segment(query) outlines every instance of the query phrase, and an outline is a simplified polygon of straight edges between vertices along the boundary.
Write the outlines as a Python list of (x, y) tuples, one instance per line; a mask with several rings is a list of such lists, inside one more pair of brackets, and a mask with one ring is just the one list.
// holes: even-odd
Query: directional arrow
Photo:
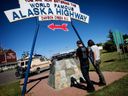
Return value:
[(57, 25), (56, 26), (53, 22), (52, 24), (48, 25), (48, 28), (52, 30), (59, 29), (66, 31), (68, 31), (67, 24)]

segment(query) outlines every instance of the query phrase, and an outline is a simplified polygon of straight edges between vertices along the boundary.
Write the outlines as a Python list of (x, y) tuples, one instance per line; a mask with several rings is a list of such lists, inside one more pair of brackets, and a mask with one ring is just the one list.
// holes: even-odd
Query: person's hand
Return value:
[(94, 64), (96, 65), (96, 60), (94, 60)]

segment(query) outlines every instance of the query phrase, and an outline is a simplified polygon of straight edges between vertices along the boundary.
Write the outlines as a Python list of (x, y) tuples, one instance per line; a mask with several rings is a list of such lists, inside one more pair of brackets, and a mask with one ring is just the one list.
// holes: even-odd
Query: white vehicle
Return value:
[[(40, 56), (34, 56), (31, 63), (30, 72), (31, 73), (36, 72), (34, 73), (39, 73), (44, 70), (47, 69), (51, 68), (50, 67), (51, 61), (44, 57)], [(23, 76), (27, 68), (27, 66), (29, 58), (24, 58), (26, 59), (20, 60), (18, 62), (17, 75), (15, 76), (20, 76), (18, 75)]]

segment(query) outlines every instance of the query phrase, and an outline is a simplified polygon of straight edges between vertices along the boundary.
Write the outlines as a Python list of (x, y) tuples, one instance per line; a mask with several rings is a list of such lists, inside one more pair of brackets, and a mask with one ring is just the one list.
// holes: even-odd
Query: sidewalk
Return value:
[[(70, 87), (60, 90), (56, 90), (51, 87), (47, 84), (48, 77), (48, 73), (42, 73), (40, 74), (29, 78), (27, 88), (28, 86), (27, 90), (28, 94), (27, 92), (26, 96), (84, 96), (88, 94), (89, 93), (85, 90), (87, 89), (82, 88)], [(107, 84), (108, 85), (121, 78), (127, 74), (128, 73), (120, 72), (103, 72), (104, 75), (106, 80)], [(98, 77), (96, 73), (94, 72), (90, 72), (90, 76), (92, 81), (97, 82), (98, 82)], [(95, 89), (98, 90), (102, 88), (104, 87), (102, 85), (102, 87), (96, 84), (94, 84)], [(20, 84), (22, 85), (23, 83), (23, 79), (22, 79)], [(86, 86), (85, 82), (84, 85)]]

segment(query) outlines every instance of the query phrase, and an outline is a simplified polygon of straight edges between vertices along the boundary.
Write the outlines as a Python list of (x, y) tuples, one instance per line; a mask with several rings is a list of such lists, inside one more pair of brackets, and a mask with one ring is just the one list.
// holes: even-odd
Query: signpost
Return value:
[(28, 77), (30, 70), (32, 59), (33, 54), (36, 42), (37, 37), (39, 30), (39, 26), (40, 26), (37, 20), (37, 28), (36, 28), (33, 40), (31, 51), (28, 63), (27, 69), (25, 73), (24, 85), (23, 86), (22, 92), (22, 96), (24, 96), (26, 92), (27, 85)]
[(82, 43), (83, 46), (85, 47), (85, 46), (78, 32), (73, 24), (72, 20), (71, 23), (71, 24), (75, 32), (75, 33), (79, 39)]
[[(80, 36), (72, 22), (71, 19), (73, 19), (84, 22), (85, 23), (89, 23), (89, 16), (80, 12), (80, 10), (79, 5), (72, 2), (67, 1), (63, 0), (19, 0), (20, 8), (8, 10), (4, 12), (10, 22), (13, 22), (25, 19), (34, 17), (38, 17), (39, 21), (56, 20), (67, 21), (71, 22), (71, 24), (75, 32), (75, 33), (79, 39), (83, 44), (85, 46)], [(36, 41), (39, 29), (39, 24), (37, 20), (37, 26), (33, 40), (30, 56), (29, 60), (28, 65), (25, 76), (24, 83), (22, 91), (22, 96), (24, 96), (26, 92), (28, 77), (32, 60), (32, 57)], [(48, 24), (48, 28), (52, 29), (53, 30), (60, 29), (66, 31), (68, 31), (67, 24), (57, 25), (53, 23), (49, 25)]]

